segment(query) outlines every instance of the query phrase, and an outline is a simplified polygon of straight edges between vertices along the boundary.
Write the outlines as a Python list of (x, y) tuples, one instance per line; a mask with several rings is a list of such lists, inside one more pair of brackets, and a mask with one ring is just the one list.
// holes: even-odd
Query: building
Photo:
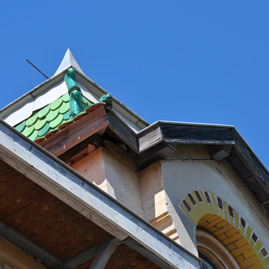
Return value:
[(269, 268), (269, 217), (269, 173), (233, 126), (229, 126), (160, 122), (150, 125), (95, 83), (85, 76), (69, 49), (55, 75), (11, 104), (1, 110), (0, 147), (1, 164), (0, 207), (0, 259), (3, 268), (199, 268), (199, 263), (206, 268)]

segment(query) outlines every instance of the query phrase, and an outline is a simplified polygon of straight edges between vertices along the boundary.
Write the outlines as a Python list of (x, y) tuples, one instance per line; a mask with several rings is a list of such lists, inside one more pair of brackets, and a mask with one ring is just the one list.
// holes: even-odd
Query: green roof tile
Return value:
[(51, 110), (55, 110), (59, 108), (63, 102), (63, 98), (61, 97), (59, 98), (53, 102), (51, 103), (50, 108)]
[(39, 119), (43, 119), (48, 114), (50, 110), (50, 106), (48, 105), (46, 106), (40, 110), (38, 111), (37, 116)]
[(42, 128), (43, 128), (47, 121), (45, 117), (44, 119), (42, 119), (38, 120), (34, 126), (35, 130), (39, 130), (38, 131)]
[(63, 102), (63, 103), (59, 109), (59, 111), (62, 115), (63, 114), (67, 112), (69, 112), (69, 106), (70, 108), (69, 103)]
[(62, 96), (64, 102), (70, 103), (69, 102), (69, 94), (68, 93)]
[(34, 130), (34, 131), (29, 137), (30, 140), (34, 141), (38, 136), (38, 131)]
[(26, 126), (26, 122), (24, 121), (22, 122), (15, 127), (15, 128), (17, 131), (22, 132)]
[(29, 127), (36, 123), (37, 119), (37, 113), (34, 113), (33, 115), (26, 120), (26, 126)]
[(34, 126), (29, 126), (31, 127), (27, 127), (23, 130), (22, 134), (28, 137), (32, 134), (34, 130)]
[[(69, 120), (69, 111), (70, 107), (69, 98), (69, 94), (67, 93), (59, 98), (48, 105), (33, 113), (30, 117), (14, 127), (20, 132), (21, 132), (30, 139), (34, 141), (41, 138), (44, 138), (47, 134), (59, 130), (60, 125), (67, 125), (74, 120)], [(78, 115), (77, 119), (83, 114), (84, 114), (86, 109), (93, 104), (93, 103), (83, 96), (82, 97), (82, 108), (83, 112)]]
[(69, 120), (69, 111), (67, 111), (63, 116), (63, 117), (65, 121)]
[(47, 121), (46, 123), (38, 132), (38, 136), (41, 137), (45, 135), (50, 129), (50, 125)]
[(57, 127), (60, 126), (60, 125), (63, 121), (63, 115), (61, 114), (60, 113), (57, 117), (57, 118), (50, 122), (50, 128), (52, 128), (52, 129)]
[(56, 118), (58, 116), (59, 112), (58, 110), (52, 110), (47, 114), (46, 119), (49, 123), (50, 122)]

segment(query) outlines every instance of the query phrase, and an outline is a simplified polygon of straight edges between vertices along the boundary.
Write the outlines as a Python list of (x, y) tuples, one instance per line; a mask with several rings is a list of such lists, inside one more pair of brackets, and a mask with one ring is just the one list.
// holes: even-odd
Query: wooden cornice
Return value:
[(74, 121), (70, 124), (44, 140), (43, 140), (38, 144), (56, 156), (60, 155), (72, 148), (94, 134), (102, 134), (106, 129), (109, 124), (106, 111), (105, 109), (105, 105), (100, 104), (100, 106), (98, 106), (93, 110), (89, 112), (82, 117)]
[(100, 146), (100, 139), (94, 139), (102, 136), (105, 132), (118, 141), (127, 145), (133, 152), (138, 153), (138, 147), (136, 134), (112, 111), (107, 108), (105, 104), (101, 103), (91, 107), (83, 114), (68, 125), (64, 126), (60, 126), (59, 130), (53, 134), (38, 142), (37, 143), (44, 148), (56, 156), (66, 161), (68, 155), (77, 154), (79, 150), (83, 151), (90, 143), (96, 147)]

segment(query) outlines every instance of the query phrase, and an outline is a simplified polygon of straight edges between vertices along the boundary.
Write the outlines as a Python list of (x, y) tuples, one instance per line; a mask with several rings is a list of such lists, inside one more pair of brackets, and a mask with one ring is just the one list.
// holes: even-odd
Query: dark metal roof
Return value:
[(212, 159), (219, 161), (226, 158), (233, 168), (239, 175), (247, 186), (252, 192), (263, 206), (269, 213), (269, 172), (233, 126), (188, 123), (166, 122), (161, 121), (155, 123), (139, 133), (138, 136), (138, 142), (140, 151), (138, 159), (140, 169), (144, 167), (154, 160), (165, 156), (173, 151), (172, 147), (178, 144), (199, 144), (208, 146), (211, 154)]

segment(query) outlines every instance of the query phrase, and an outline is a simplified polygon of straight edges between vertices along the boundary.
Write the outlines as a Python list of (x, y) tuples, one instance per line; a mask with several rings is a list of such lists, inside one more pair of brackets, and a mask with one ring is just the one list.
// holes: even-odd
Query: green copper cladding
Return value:
[(76, 117), (76, 116), (82, 112), (81, 107), (81, 95), (80, 91), (76, 90), (73, 90), (70, 94), (70, 119), (72, 119)]
[(109, 94), (104, 94), (104, 96), (103, 94), (99, 100), (99, 103), (104, 102), (102, 103), (106, 103), (106, 105), (108, 105), (112, 106), (113, 100), (112, 96)]
[(77, 115), (82, 112), (81, 101), (81, 91), (77, 83), (76, 78), (75, 69), (71, 67), (67, 70), (67, 71), (65, 75), (65, 79), (70, 97), (70, 119), (72, 119)]
[(77, 83), (76, 78), (75, 69), (71, 67), (66, 71), (65, 78), (65, 80), (67, 85), (69, 94), (74, 90), (77, 89), (79, 91), (81, 91)]

